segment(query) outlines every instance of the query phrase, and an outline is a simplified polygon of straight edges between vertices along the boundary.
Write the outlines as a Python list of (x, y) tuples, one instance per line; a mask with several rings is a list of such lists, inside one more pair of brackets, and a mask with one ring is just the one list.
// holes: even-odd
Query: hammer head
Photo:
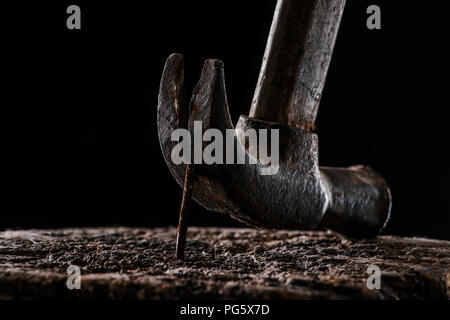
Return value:
[[(225, 86), (223, 63), (217, 60), (207, 60), (204, 65), (200, 79), (193, 93), (188, 111), (185, 101), (183, 56), (175, 53), (168, 58), (163, 72), (158, 100), (158, 132), (162, 151), (167, 164), (176, 181), (182, 186), (186, 169), (184, 164), (175, 164), (171, 159), (172, 150), (178, 142), (171, 139), (172, 131), (181, 128), (189, 129), (192, 133), (194, 121), (201, 121), (203, 130), (214, 128), (219, 130), (226, 137), (226, 130), (233, 130), (232, 141), (240, 153), (244, 155), (245, 164), (196, 164), (196, 176), (193, 183), (192, 196), (195, 201), (207, 209), (227, 214), (252, 226), (276, 229), (314, 229), (318, 227), (330, 228), (354, 236), (374, 236), (386, 225), (391, 205), (389, 189), (383, 179), (372, 170), (366, 167), (334, 168), (318, 168), (318, 138), (316, 134), (291, 126), (241, 116), (235, 130), (229, 114)], [(258, 135), (261, 129), (277, 129), (279, 134), (279, 161), (277, 172), (271, 175), (260, 174), (268, 167), (266, 163), (261, 162), (254, 150), (247, 148), (245, 140), (246, 133), (253, 129)], [(256, 159), (256, 163), (250, 164), (252, 159)]]

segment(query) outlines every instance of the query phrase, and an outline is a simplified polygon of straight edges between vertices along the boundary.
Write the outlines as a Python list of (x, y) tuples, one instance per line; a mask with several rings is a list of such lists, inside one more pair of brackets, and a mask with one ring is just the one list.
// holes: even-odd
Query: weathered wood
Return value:
[[(11, 231), (0, 232), (0, 297), (4, 299), (21, 298), (158, 299), (196, 298), (205, 299), (229, 298), (248, 299), (417, 299), (449, 299), (449, 274), (450, 242), (417, 238), (408, 238), (384, 236), (369, 240), (352, 240), (330, 232), (275, 231), (244, 229), (194, 228), (189, 231), (185, 263), (174, 258), (176, 229), (112, 228), (97, 228), (93, 229), (74, 229)], [(69, 265), (79, 265), (82, 274), (80, 290), (70, 290), (66, 288), (67, 275), (66, 271)], [(366, 285), (367, 269), (373, 263), (381, 268), (381, 290), (369, 290)]]

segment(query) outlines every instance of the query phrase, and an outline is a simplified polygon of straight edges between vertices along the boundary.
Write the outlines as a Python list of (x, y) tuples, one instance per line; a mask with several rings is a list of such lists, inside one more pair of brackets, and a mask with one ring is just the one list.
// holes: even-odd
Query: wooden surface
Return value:
[[(173, 258), (175, 247), (175, 228), (146, 229), (142, 228), (93, 228), (81, 229), (10, 231), (0, 232), (0, 299), (21, 298), (146, 299), (176, 299), (180, 298), (209, 299), (231, 298), (244, 299), (449, 299), (449, 274), (450, 242), (426, 239), (383, 236), (370, 240), (352, 240), (330, 232), (273, 231), (246, 229), (196, 228), (189, 229), (185, 262)], [(381, 290), (368, 290), (366, 283), (368, 276), (367, 269), (373, 263), (381, 268)], [(77, 265), (81, 271), (81, 290), (69, 290), (66, 285), (68, 276), (66, 272), (69, 265)]]

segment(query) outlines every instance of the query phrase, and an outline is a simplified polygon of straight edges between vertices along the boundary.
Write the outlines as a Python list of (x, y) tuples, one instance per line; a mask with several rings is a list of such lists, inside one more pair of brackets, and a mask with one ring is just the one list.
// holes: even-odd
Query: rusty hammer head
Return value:
[[(197, 203), (210, 210), (225, 213), (252, 226), (279, 229), (302, 229), (329, 228), (348, 235), (363, 237), (374, 236), (382, 230), (389, 218), (391, 203), (389, 188), (383, 178), (367, 166), (354, 166), (346, 168), (318, 167), (318, 136), (312, 132), (338, 28), (346, 0), (279, 0), (276, 9), (253, 102), (248, 116), (241, 116), (235, 129), (229, 114), (225, 86), (223, 63), (217, 60), (206, 60), (200, 79), (193, 93), (188, 111), (185, 101), (183, 56), (175, 53), (168, 58), (163, 72), (158, 100), (158, 133), (164, 157), (172, 174), (179, 184), (183, 186), (186, 167), (172, 162), (171, 153), (177, 142), (172, 141), (172, 132), (179, 128), (186, 128), (193, 132), (194, 121), (201, 121), (203, 130), (214, 128), (226, 134), (227, 129), (233, 129), (235, 133), (232, 138), (246, 159), (245, 164), (230, 163), (226, 164), (196, 165), (196, 174), (192, 187), (192, 196)], [(258, 155), (246, 145), (246, 132), (260, 129), (277, 129), (279, 134), (279, 164), (276, 174), (268, 175), (260, 174), (267, 164), (258, 160), (255, 164), (247, 164)]]

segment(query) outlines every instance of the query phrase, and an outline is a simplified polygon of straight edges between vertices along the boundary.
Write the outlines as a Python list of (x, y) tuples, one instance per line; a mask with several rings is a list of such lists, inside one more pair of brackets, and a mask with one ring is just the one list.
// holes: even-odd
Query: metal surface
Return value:
[[(280, 168), (275, 175), (260, 175), (260, 169), (265, 167), (262, 163), (244, 165), (234, 164), (196, 165), (192, 186), (192, 196), (195, 201), (209, 210), (225, 213), (252, 226), (276, 229), (299, 229), (330, 228), (348, 235), (363, 237), (373, 236), (381, 231), (389, 217), (391, 202), (389, 189), (384, 179), (371, 169), (363, 166), (355, 166), (347, 168), (320, 168), (318, 162), (318, 136), (310, 131), (313, 125), (345, 0), (279, 0), (276, 12), (250, 117), (242, 116), (235, 127), (245, 132), (250, 129), (279, 129)], [(171, 150), (177, 143), (170, 140), (172, 131), (183, 126), (181, 118), (189, 111), (184, 102), (183, 84), (184, 80), (183, 56), (174, 53), (167, 60), (160, 86), (158, 105), (158, 133), (163, 154), (171, 172), (180, 185), (184, 185), (186, 165), (175, 165), (171, 160)], [(193, 93), (190, 105), (188, 126), (191, 130), (193, 121), (202, 121), (203, 129), (217, 128), (225, 135), (225, 129), (233, 129), (227, 103), (223, 63), (217, 60), (206, 60), (200, 79)], [(235, 134), (234, 138), (236, 145), (244, 151), (247, 163), (251, 156), (240, 136)], [(281, 49), (301, 52), (284, 62)], [(285, 82), (281, 81), (278, 88), (272, 88), (290, 65), (292, 67)], [(290, 46), (288, 42), (294, 40), (297, 33), (300, 44)]]
[(262, 64), (261, 70), (249, 116), (256, 119), (283, 123), (310, 131), (313, 128), (319, 106), (321, 95), (332, 54), (337, 33), (345, 4), (345, 0), (280, 0), (277, 4)]
[(192, 181), (194, 174), (194, 168), (192, 164), (188, 164), (186, 167), (185, 179), (184, 183), (182, 201), (180, 209), (179, 218), (179, 222), (177, 230), (176, 251), (176, 257), (179, 259), (184, 259), (184, 255), (187, 233), (188, 227), (188, 223), (190, 212), (190, 203), (192, 195)]

